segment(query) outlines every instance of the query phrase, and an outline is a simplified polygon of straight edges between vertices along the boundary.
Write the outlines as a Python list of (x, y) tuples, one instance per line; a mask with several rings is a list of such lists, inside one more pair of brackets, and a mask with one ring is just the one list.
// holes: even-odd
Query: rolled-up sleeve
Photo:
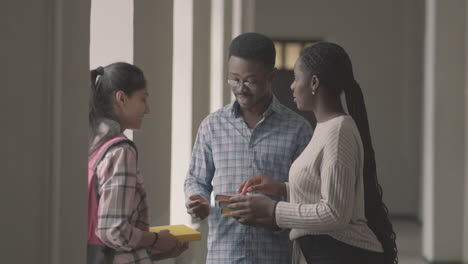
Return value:
[(100, 195), (98, 211), (98, 225), (96, 230), (96, 234), (106, 245), (119, 251), (129, 251), (137, 248), (142, 237), (142, 230), (136, 227), (130, 223), (130, 219), (136, 209), (134, 205), (137, 193), (137, 168), (136, 153), (134, 149), (127, 145), (117, 147), (109, 152), (100, 164), (97, 169), (100, 181), (100, 187), (99, 191)]

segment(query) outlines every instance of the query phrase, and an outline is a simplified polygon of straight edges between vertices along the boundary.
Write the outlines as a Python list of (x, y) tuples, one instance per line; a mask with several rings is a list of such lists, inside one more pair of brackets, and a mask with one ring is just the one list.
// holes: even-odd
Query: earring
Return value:
[(312, 94), (313, 95), (315, 95), (315, 91), (313, 89)]

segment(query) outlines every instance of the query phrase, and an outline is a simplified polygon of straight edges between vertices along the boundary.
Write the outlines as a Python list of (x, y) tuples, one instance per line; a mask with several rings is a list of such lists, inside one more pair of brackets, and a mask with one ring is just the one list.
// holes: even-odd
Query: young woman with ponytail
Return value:
[[(257, 175), (243, 183), (239, 188), (240, 195), (231, 199), (233, 203), (229, 206), (236, 210), (232, 215), (245, 224), (291, 229), (290, 237), (294, 242), (293, 263), (362, 264), (391, 264), (398, 263), (397, 250), (394, 231), (388, 217), (388, 211), (382, 200), (382, 189), (377, 180), (375, 158), (371, 140), (367, 115), (362, 92), (354, 77), (351, 61), (344, 49), (335, 43), (321, 42), (303, 50), (294, 68), (295, 79), (291, 87), (298, 109), (306, 111), (313, 111), (317, 120), (317, 125), (310, 143), (293, 164), (290, 170), (288, 183), (278, 182), (265, 175)], [(277, 202), (264, 195), (251, 192), (260, 192), (271, 195), (283, 195), (286, 201)], [(344, 91), (349, 115), (345, 111), (342, 105), (340, 96)]]
[(149, 232), (149, 212), (142, 178), (137, 165), (137, 150), (135, 145), (123, 135), (123, 130), (128, 129), (140, 129), (144, 116), (150, 112), (146, 100), (149, 95), (143, 73), (140, 69), (131, 64), (119, 62), (95, 69), (91, 71), (91, 85), (89, 109), (89, 142), (88, 165), (88, 221), (87, 264), (120, 264), (126, 263), (151, 264), (155, 260), (178, 256), (188, 247), (188, 243), (182, 243), (166, 229), (156, 233)]

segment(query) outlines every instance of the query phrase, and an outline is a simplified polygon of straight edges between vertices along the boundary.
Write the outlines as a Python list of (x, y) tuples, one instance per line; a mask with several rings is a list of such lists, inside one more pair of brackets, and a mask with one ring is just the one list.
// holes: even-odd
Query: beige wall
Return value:
[(421, 78), (423, 19), (423, 0), (409, 1), (404, 0), (386, 1), (365, 0), (347, 1), (332, 0), (328, 1), (294, 0), (289, 1), (273, 0), (257, 0), (255, 30), (273, 37), (299, 39), (318, 38), (339, 43), (350, 53), (356, 77), (364, 92), (376, 156), (379, 179), (384, 189), (384, 199), (392, 214), (414, 216), (418, 215), (420, 185), (421, 97)]
[(445, 1), (441, 0), (426, 0), (426, 25), (424, 83), (424, 125), (423, 136), (424, 140), (423, 151), (423, 214), (422, 247), (423, 257), (430, 261), (442, 262), (459, 261), (463, 258), (463, 241), (464, 211), (467, 210), (464, 200), (466, 193), (464, 189), (464, 179), (465, 167), (464, 163), (466, 134), (465, 127), (466, 118), (464, 114), (465, 106), (466, 57), (466, 0)]
[(1, 245), (2, 251), (2, 263), (37, 263), (44, 264), (85, 263), (86, 223), (86, 172), (87, 142), (87, 99), (89, 79), (88, 67), (89, 63), (89, 15), (90, 1), (35, 0), (33, 1), (3, 1), (0, 16), (3, 32), (0, 51), (2, 60), (2, 95), (4, 99), (0, 113), (2, 126), (1, 133), (3, 144), (0, 154), (2, 177), (0, 196), (2, 215), (0, 222), (3, 228)]
[[(465, 118), (465, 172), (464, 195), (465, 193), (464, 205), (465, 211), (463, 223), (464, 223), (464, 236), (463, 247), (464, 261), (468, 263), (468, 203), (468, 139), (467, 135), (468, 131), (468, 75), (465, 75)], [(465, 34), (465, 70), (468, 70), (468, 34)], [(468, 30), (468, 3), (465, 7), (465, 26)]]
[(139, 165), (144, 177), (150, 209), (152, 225), (168, 225), (170, 217), (170, 174), (171, 152), (172, 78), (173, 34), (172, 30), (173, 24), (173, 5), (172, 0), (140, 0), (134, 2), (134, 63), (143, 69), (148, 82), (150, 114), (146, 116), (141, 131), (135, 132), (134, 138), (139, 150)]
[[(4, 212), (15, 212), (9, 217), (2, 217), (1, 224), (5, 227), (4, 234), (10, 241), (1, 242), (2, 252), (7, 252), (6, 259), (11, 262), (18, 256), (22, 255), (24, 248), (30, 248), (30, 254), (25, 258), (30, 262), (36, 259), (43, 260), (48, 256), (38, 245), (45, 243), (46, 232), (42, 228), (43, 212), (47, 212), (47, 208), (45, 191), (48, 187), (45, 182), (45, 174), (48, 160), (44, 156), (46, 149), (44, 142), (47, 138), (47, 127), (42, 118), (47, 115), (47, 107), (44, 94), (45, 89), (44, 85), (47, 81), (46, 71), (43, 64), (46, 59), (47, 46), (48, 41), (46, 36), (40, 33), (47, 27), (47, 10), (40, 8), (48, 1), (31, 1), (29, 8), (23, 10), (22, 5), (9, 1), (2, 7), (1, 14), (2, 25), (6, 25), (6, 31), (7, 37), (2, 37), (1, 57), (8, 60), (2, 64), (2, 94), (6, 99), (1, 105), (1, 116), (3, 145), (1, 153), (1, 165), (4, 182), (0, 187), (0, 202)], [(24, 241), (16, 236), (20, 231), (25, 234), (30, 234), (29, 238)], [(22, 198), (26, 194), (28, 199)]]
[[(463, 204), (464, 211), (464, 215), (463, 224), (464, 222), (463, 231), (463, 245), (462, 249), (464, 262), (468, 263), (468, 135), (467, 137), (468, 131), (468, 74), (465, 74), (465, 93), (464, 100), (465, 116), (464, 120), (465, 124), (465, 141), (464, 162), (465, 166), (464, 189), (464, 206)], [(467, 31), (468, 29), (468, 4), (465, 4), (465, 66), (465, 72), (468, 71), (468, 35)]]

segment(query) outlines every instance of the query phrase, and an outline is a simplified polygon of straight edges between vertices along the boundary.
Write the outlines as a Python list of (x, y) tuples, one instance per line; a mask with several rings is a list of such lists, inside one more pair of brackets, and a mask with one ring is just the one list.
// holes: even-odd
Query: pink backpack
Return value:
[(104, 157), (109, 149), (119, 144), (124, 142), (128, 143), (134, 147), (134, 143), (125, 137), (116, 137), (111, 139), (106, 142), (88, 158), (88, 219), (87, 242), (88, 245), (96, 245), (105, 246), (105, 244), (96, 236), (95, 232), (97, 225), (97, 219), (99, 196), (99, 184), (97, 180), (97, 175), (96, 173), (97, 167), (100, 162)]

